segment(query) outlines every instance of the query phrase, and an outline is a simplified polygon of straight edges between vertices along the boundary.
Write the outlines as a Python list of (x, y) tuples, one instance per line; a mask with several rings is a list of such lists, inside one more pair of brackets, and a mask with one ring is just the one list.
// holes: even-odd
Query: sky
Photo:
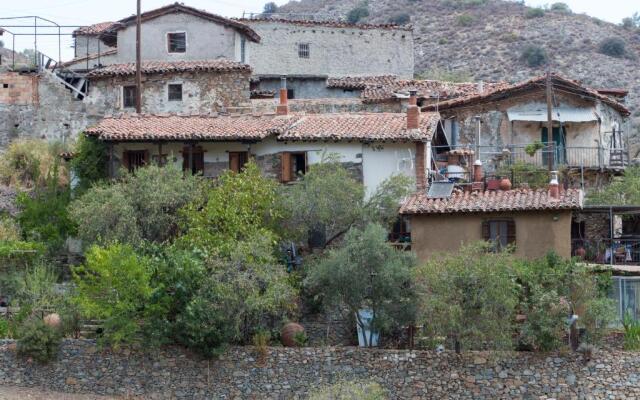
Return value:
[[(52, 20), (61, 25), (87, 25), (104, 21), (115, 21), (135, 13), (136, 0), (22, 0), (18, 1), (0, 0), (0, 17), (30, 16), (35, 15)], [(564, 0), (574, 12), (588, 14), (610, 22), (619, 23), (622, 19), (640, 10), (640, 2), (636, 0)], [(244, 12), (260, 12), (266, 0), (180, 0), (188, 5), (228, 17), (241, 17)], [(38, 48), (51, 57), (58, 58), (58, 36), (39, 36), (38, 41)], [(67, 60), (73, 57), (72, 42), (71, 35), (66, 35), (61, 40), (61, 58)], [(143, 11), (152, 9), (172, 3), (175, 0), (142, 0)], [(33, 36), (16, 36), (16, 49), (33, 48)], [(0, 19), (0, 26), (9, 25), (22, 25), (32, 23), (33, 19), (15, 20)], [(541, 6), (553, 2), (548, 0), (526, 0), (528, 6)], [(5, 47), (12, 48), (12, 35), (4, 34), (0, 39), (5, 43)], [(17, 32), (32, 32), (33, 28), (7, 28)], [(57, 29), (45, 28), (38, 28), (39, 32), (56, 33)], [(62, 33), (71, 33), (74, 28), (62, 28)], [(276, 4), (285, 4), (287, 0), (276, 0)]]

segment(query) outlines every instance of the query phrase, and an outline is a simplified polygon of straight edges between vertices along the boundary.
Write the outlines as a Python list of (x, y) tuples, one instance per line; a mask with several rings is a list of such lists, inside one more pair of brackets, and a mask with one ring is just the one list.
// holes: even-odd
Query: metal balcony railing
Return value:
[(610, 239), (592, 240), (574, 239), (572, 242), (572, 255), (590, 263), (606, 265), (640, 265), (640, 239)]

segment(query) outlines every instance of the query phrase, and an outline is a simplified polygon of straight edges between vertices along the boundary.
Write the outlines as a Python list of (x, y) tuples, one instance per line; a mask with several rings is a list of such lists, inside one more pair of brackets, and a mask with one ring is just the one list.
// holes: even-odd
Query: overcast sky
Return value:
[[(0, 0), (0, 17), (35, 15), (50, 19), (61, 25), (86, 25), (103, 21), (112, 21), (120, 19), (135, 13), (135, 0), (22, 0), (18, 1)], [(640, 10), (640, 0), (564, 0), (574, 12), (585, 13), (611, 22), (618, 23), (624, 18)], [(266, 0), (182, 0), (185, 4), (229, 17), (240, 17), (245, 12), (260, 12)], [(58, 51), (58, 41), (56, 36), (40, 36), (38, 40), (38, 47), (51, 56), (57, 59)], [(70, 36), (65, 36), (62, 41), (62, 59), (70, 59), (73, 54), (71, 49), (72, 41)], [(143, 11), (169, 4), (174, 0), (142, 0)], [(16, 37), (16, 49), (33, 48), (33, 37), (23, 37)], [(11, 24), (16, 25), (28, 23), (33, 20), (0, 20), (0, 24)], [(526, 0), (527, 4), (533, 6), (544, 5), (554, 1), (542, 0)], [(11, 48), (11, 35), (5, 34), (0, 40), (5, 41), (5, 47)], [(33, 29), (8, 28), (14, 31), (31, 32)], [(276, 0), (276, 4), (284, 4), (287, 0)], [(57, 32), (57, 30), (47, 30), (41, 27), (40, 31)], [(63, 32), (71, 32), (74, 28), (66, 28)]]

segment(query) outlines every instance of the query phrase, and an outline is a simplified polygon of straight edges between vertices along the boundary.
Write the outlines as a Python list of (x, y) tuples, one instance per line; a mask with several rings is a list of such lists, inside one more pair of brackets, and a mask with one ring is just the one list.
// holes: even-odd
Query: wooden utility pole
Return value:
[(546, 77), (546, 92), (547, 114), (547, 136), (548, 144), (551, 143), (550, 150), (548, 157), (548, 165), (549, 171), (552, 171), (554, 163), (553, 163), (555, 156), (555, 148), (553, 138), (553, 119), (552, 88), (552, 84), (551, 73), (549, 68), (547, 68)]
[(141, 62), (141, 0), (137, 0), (137, 7), (136, 30), (136, 112), (141, 115), (142, 97), (142, 85)]

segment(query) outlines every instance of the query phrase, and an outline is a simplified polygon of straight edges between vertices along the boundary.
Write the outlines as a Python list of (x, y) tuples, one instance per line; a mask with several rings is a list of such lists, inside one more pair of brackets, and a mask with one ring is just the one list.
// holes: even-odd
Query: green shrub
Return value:
[(622, 38), (618, 37), (610, 37), (605, 39), (600, 43), (599, 48), (599, 52), (606, 55), (617, 58), (623, 58), (626, 54), (626, 42)]
[(13, 305), (20, 306), (27, 306), (35, 311), (41, 311), (46, 309), (55, 308), (59, 305), (62, 299), (62, 294), (57, 291), (55, 286), (58, 280), (58, 275), (54, 268), (42, 261), (34, 265), (27, 268), (19, 273), (14, 292)]
[(145, 306), (151, 297), (152, 291), (150, 280), (151, 275), (149, 259), (135, 253), (132, 247), (128, 245), (115, 244), (105, 248), (94, 246), (87, 251), (85, 264), (72, 269), (77, 289), (75, 301), (86, 318), (104, 320), (103, 328), (104, 332), (100, 340), (101, 344), (108, 344), (116, 347), (122, 344), (139, 342), (141, 338), (142, 327), (141, 323)]
[(346, 381), (322, 387), (312, 391), (309, 395), (309, 400), (384, 400), (388, 398), (386, 392), (378, 383), (372, 382), (366, 382)]
[(276, 3), (274, 2), (267, 2), (269, 3), (265, 3), (263, 7), (263, 13), (266, 14), (272, 14), (277, 12), (278, 11), (278, 7)]
[(438, 255), (414, 271), (414, 280), (418, 294), (419, 324), (424, 324), (426, 334), (432, 338), (448, 338), (457, 352), (466, 349), (482, 350), (487, 349), (513, 349), (512, 335), (514, 326), (514, 316), (518, 298), (518, 287), (512, 278), (513, 258), (509, 253), (489, 253), (484, 243), (465, 247), (455, 254)]
[(61, 336), (59, 331), (55, 328), (46, 325), (41, 318), (30, 318), (20, 327), (19, 334), (19, 338), (17, 344), (17, 352), (20, 356), (33, 358), (36, 361), (43, 363), (49, 362), (56, 358), (59, 351)]
[(0, 339), (8, 338), (9, 334), (9, 323), (8, 319), (0, 318)]
[(566, 3), (560, 2), (555, 2), (557, 3), (553, 3), (550, 7), (550, 10), (557, 12), (570, 14), (572, 12), (570, 8)]
[[(0, 158), (0, 182), (6, 185), (17, 187), (32, 188), (38, 186), (44, 186), (49, 175), (54, 170), (54, 166), (60, 163), (59, 153), (63, 150), (59, 143), (50, 143), (44, 140), (38, 139), (21, 139), (12, 141)], [(60, 173), (56, 176), (57, 180), (56, 185), (65, 186), (68, 182), (68, 177), (65, 169), (60, 165)]]
[(391, 16), (389, 20), (390, 23), (398, 25), (404, 25), (410, 22), (411, 18), (409, 14), (404, 12), (400, 13), (397, 13)]
[(509, 177), (513, 179), (513, 184), (517, 186), (527, 182), (530, 188), (534, 189), (547, 188), (550, 177), (548, 169), (538, 166), (534, 164), (521, 161), (518, 161), (510, 165), (506, 165), (502, 166), (496, 171), (496, 175)]
[(354, 24), (359, 22), (363, 19), (369, 16), (369, 10), (367, 2), (365, 1), (354, 8), (347, 13), (347, 22)]
[(81, 134), (76, 145), (74, 156), (71, 161), (71, 167), (79, 181), (77, 189), (80, 193), (84, 192), (94, 184), (102, 181), (108, 177), (108, 156), (107, 145), (103, 142), (94, 137), (89, 137)]
[(545, 49), (541, 47), (534, 45), (529, 45), (523, 49), (521, 55), (521, 60), (526, 63), (529, 67), (534, 68), (539, 67), (545, 65), (548, 61), (548, 57)]
[(19, 241), (21, 237), (21, 233), (17, 222), (15, 219), (5, 216), (0, 216), (0, 243), (5, 242), (12, 242)]
[(468, 27), (466, 26), (471, 26), (475, 21), (475, 17), (469, 14), (461, 14), (456, 17), (456, 21), (458, 25)]
[(526, 12), (525, 13), (525, 18), (530, 19), (544, 17), (545, 13), (544, 9), (540, 8), (528, 8)]
[(640, 350), (640, 322), (633, 319), (631, 313), (626, 313), (624, 317), (623, 323), (624, 331), (624, 346), (625, 350), (629, 350), (636, 351)]

